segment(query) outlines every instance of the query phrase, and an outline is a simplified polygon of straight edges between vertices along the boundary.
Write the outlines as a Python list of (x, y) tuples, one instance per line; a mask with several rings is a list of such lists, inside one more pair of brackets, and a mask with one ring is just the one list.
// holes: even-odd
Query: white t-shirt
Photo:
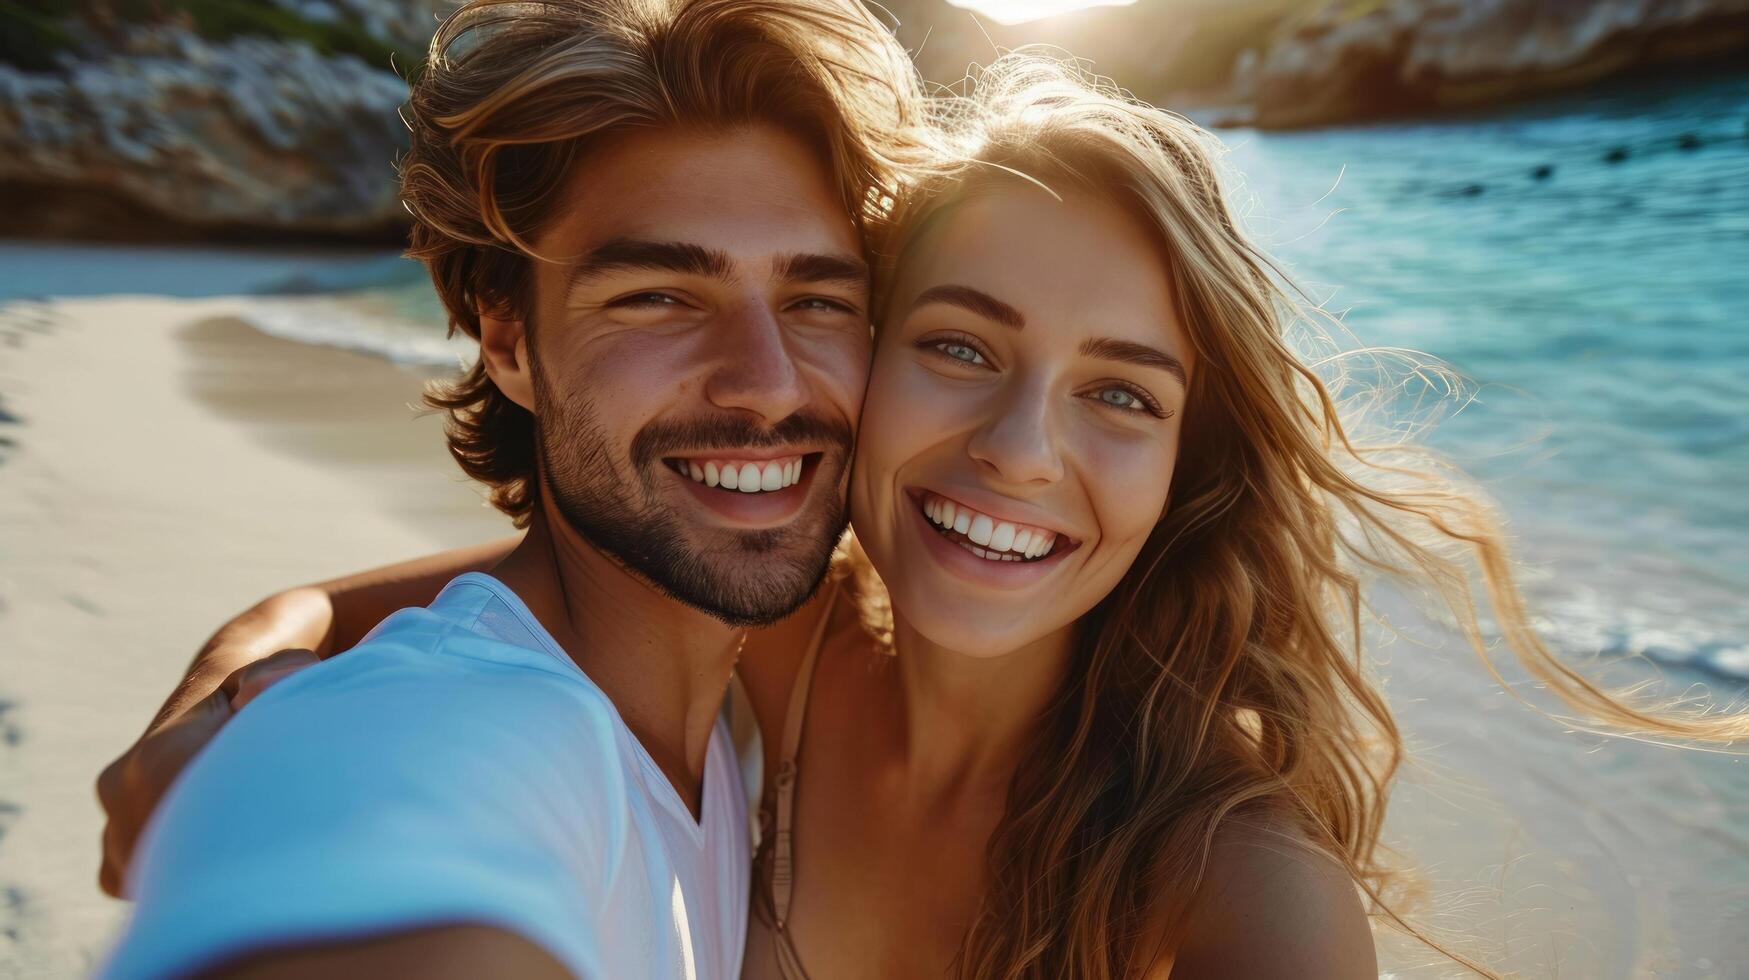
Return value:
[(720, 719), (710, 741), (699, 822), (622, 720), (611, 702), (557, 645), (513, 592), (492, 577), (472, 572), (454, 579), (428, 608), (399, 610), (353, 650), (286, 679), (251, 702), (192, 763), (167, 795), (144, 834), (127, 885), (138, 906), (101, 976), (116, 978), (178, 977), (250, 950), (380, 934), (439, 924), (477, 923), (505, 928), (540, 945), (581, 978), (735, 978), (741, 968), (750, 880), (747, 804), (727, 723)]

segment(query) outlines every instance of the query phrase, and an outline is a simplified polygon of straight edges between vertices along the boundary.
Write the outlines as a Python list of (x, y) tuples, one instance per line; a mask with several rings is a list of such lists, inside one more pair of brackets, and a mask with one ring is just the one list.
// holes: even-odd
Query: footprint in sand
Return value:
[(14, 712), (17, 707), (17, 702), (0, 697), (0, 744), (8, 748), (15, 748), (23, 741), (23, 729), (16, 723)]

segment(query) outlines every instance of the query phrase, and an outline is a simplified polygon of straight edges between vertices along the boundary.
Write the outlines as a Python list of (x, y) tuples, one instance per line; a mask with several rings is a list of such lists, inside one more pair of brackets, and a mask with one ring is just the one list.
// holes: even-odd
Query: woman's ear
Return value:
[(481, 356), (486, 372), (500, 391), (514, 403), (534, 413), (534, 390), (529, 347), (529, 335), (522, 317), (512, 317), (506, 310), (482, 310), (479, 315)]

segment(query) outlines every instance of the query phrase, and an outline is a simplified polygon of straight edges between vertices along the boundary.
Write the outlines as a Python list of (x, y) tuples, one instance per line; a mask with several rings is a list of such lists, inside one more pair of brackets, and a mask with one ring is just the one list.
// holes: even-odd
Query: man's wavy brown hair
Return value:
[[(597, 142), (634, 128), (673, 126), (708, 130), (755, 124), (776, 125), (809, 141), (836, 178), (846, 210), (866, 233), (892, 200), (895, 175), (920, 154), (913, 130), (923, 100), (915, 71), (890, 31), (853, 0), (470, 0), (439, 26), (405, 112), (412, 144), (400, 167), (402, 200), (414, 219), (408, 256), (424, 261), (448, 314), (449, 328), (479, 339), (482, 309), (514, 317), (527, 313), (535, 252), (529, 244), (558, 212), (576, 162)], [(534, 419), (502, 394), (477, 360), (460, 378), (431, 385), (425, 402), (446, 414), (449, 449), (464, 471), (491, 488), (490, 501), (522, 527), (538, 499)]]

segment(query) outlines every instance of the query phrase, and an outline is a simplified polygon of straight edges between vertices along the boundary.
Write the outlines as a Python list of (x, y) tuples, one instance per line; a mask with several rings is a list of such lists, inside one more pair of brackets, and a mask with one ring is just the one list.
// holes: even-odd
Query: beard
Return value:
[[(799, 412), (770, 427), (760, 427), (744, 416), (727, 415), (652, 422), (636, 434), (624, 463), (617, 456), (592, 402), (580, 396), (567, 401), (550, 386), (537, 358), (531, 365), (537, 401), (536, 444), (542, 490), (568, 525), (585, 540), (667, 596), (737, 628), (767, 625), (792, 614), (816, 592), (830, 567), (831, 556), (849, 521), (842, 490), (853, 438), (847, 423)], [(663, 495), (657, 481), (665, 456), (789, 445), (801, 442), (826, 444), (813, 477), (821, 492), (787, 527), (741, 530), (701, 526)]]

